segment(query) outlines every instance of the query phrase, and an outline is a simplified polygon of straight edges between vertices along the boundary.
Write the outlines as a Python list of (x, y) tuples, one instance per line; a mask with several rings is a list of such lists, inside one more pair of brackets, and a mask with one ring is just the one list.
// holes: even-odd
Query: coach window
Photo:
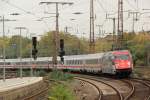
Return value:
[(80, 60), (80, 64), (84, 64), (82, 62), (84, 61)]
[(81, 62), (83, 61), (79, 60), (79, 64), (81, 64)]
[(91, 61), (91, 63), (92, 65), (95, 61), (93, 58)]
[(71, 59), (69, 62), (70, 66), (72, 62), (72, 61)]
[(71, 65), (71, 60), (69, 60), (69, 65)]
[(77, 60), (77, 65), (79, 65), (79, 60)]
[(114, 60), (115, 59), (114, 55), (110, 54), (109, 53), (109, 58), (110, 60)]
[(70, 60), (70, 66), (72, 64), (72, 60)]
[(67, 64), (70, 65), (70, 60), (69, 61), (68, 59)]
[(73, 65), (75, 65), (75, 61), (77, 60), (73, 60)]
[(86, 60), (86, 64), (90, 64), (90, 60)]
[(68, 65), (68, 61), (66, 61), (66, 65)]

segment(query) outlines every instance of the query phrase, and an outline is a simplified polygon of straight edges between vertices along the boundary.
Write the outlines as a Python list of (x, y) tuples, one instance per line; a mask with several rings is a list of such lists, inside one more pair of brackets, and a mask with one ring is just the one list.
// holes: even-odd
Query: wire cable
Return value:
[(133, 6), (128, 0), (126, 0), (126, 1), (130, 7), (132, 7), (135, 11), (139, 10)]
[[(37, 18), (40, 19), (37, 15), (36, 17), (36, 14), (26, 10), (22, 8), (11, 3), (7, 1), (2, 1), (9, 5), (22, 11), (28, 14), (32, 15)], [(42, 21), (48, 29), (49, 30), (48, 24), (43, 20)]]
[(98, 3), (105, 13), (107, 13), (107, 11), (103, 6), (99, 0), (97, 0), (98, 2)]

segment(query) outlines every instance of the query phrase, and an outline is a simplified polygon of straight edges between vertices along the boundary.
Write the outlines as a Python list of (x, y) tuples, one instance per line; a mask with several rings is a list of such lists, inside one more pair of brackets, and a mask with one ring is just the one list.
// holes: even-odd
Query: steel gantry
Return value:
[(118, 35), (116, 45), (116, 49), (123, 49), (123, 0), (118, 0), (118, 33), (117, 31)]
[(93, 0), (90, 0), (90, 35), (89, 48), (89, 52), (91, 53), (95, 53), (95, 40), (94, 27), (94, 4)]

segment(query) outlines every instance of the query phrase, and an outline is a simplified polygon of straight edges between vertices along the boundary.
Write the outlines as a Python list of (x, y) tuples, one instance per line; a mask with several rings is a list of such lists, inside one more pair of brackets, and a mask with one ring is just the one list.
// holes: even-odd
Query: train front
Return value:
[(113, 52), (113, 54), (115, 58), (113, 61), (115, 65), (116, 70), (116, 74), (120, 76), (128, 76), (132, 73), (133, 65), (132, 61), (132, 57), (129, 51), (125, 50), (127, 51), (117, 51)]

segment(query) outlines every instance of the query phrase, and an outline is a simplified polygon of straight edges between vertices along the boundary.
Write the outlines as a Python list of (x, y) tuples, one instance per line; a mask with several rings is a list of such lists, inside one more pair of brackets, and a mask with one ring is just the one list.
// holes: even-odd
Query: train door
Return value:
[(103, 62), (102, 69), (102, 73), (108, 73), (108, 66), (109, 68), (108, 59), (108, 55), (106, 53), (103, 57)]
[(113, 54), (110, 54), (109, 57), (109, 62), (108, 60), (109, 68), (109, 73), (114, 74), (115, 74), (116, 68), (115, 70), (115, 66), (113, 62), (113, 61), (115, 58)]

